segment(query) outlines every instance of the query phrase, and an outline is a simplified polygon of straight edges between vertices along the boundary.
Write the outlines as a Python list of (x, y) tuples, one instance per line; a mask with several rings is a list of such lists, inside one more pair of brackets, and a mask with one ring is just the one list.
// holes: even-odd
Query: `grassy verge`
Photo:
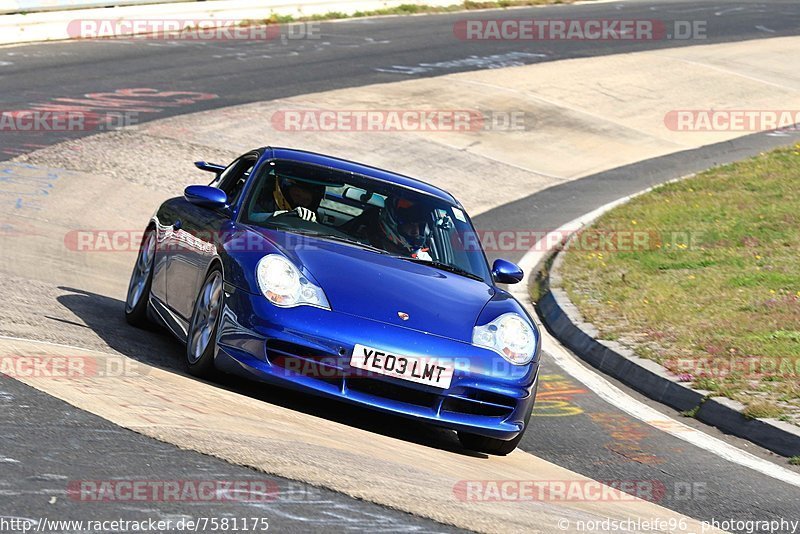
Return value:
[(340, 12), (332, 12), (302, 17), (296, 17), (289, 15), (278, 15), (274, 14), (265, 19), (243, 21), (242, 25), (268, 24), (357, 18), (375, 16), (425, 14), (456, 12), (467, 10), (492, 9), (546, 5), (571, 4), (578, 0), (515, 0), (479, 1), (466, 0), (447, 6), (438, 6), (411, 4), (404, 4), (394, 7), (364, 11), (358, 11), (351, 14)]
[(774, 417), (800, 425), (800, 143), (793, 148), (777, 150), (739, 163), (715, 168), (687, 180), (664, 185), (604, 215), (576, 241), (565, 254), (562, 274), (566, 291), (587, 320), (595, 324), (605, 339), (615, 339), (631, 347), (638, 355), (655, 360), (697, 387), (744, 402), (749, 417)]

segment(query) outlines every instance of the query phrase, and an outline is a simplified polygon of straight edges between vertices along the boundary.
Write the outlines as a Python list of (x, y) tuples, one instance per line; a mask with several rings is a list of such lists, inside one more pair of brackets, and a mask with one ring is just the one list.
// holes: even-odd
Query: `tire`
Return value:
[(149, 299), (152, 281), (157, 239), (154, 229), (150, 228), (145, 232), (131, 277), (126, 298), (125, 317), (128, 323), (139, 328), (146, 328), (151, 326), (148, 316)]
[(221, 313), (224, 305), (224, 295), (222, 273), (218, 266), (209, 270), (196, 300), (188, 332), (186, 346), (186, 359), (189, 373), (200, 378), (211, 379), (216, 373), (214, 362), (214, 356), (216, 349), (216, 336)]
[(511, 440), (507, 441), (459, 431), (457, 434), (460, 442), (467, 449), (479, 452), (495, 455), (504, 456), (509, 454), (515, 450), (527, 431), (533, 408), (533, 404), (525, 417), (523, 429), (516, 437)]

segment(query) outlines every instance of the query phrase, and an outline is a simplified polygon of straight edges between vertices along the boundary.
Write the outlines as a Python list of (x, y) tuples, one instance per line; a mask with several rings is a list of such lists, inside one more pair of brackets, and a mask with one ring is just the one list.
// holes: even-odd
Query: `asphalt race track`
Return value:
[[(699, 44), (692, 40), (610, 41), (599, 44), (577, 40), (528, 43), (521, 41), (461, 41), (453, 37), (453, 23), (468, 16), (459, 13), (433, 16), (392, 17), (320, 24), (320, 40), (274, 40), (264, 44), (245, 41), (206, 42), (112, 41), (38, 44), (0, 49), (0, 65), (1, 103), (4, 110), (25, 109), (59, 99), (85, 99), (86, 94), (110, 92), (123, 88), (153, 88), (163, 91), (191, 91), (219, 95), (215, 98), (138, 115), (137, 123), (188, 112), (335, 89), (439, 75), (479, 68), (489, 68)], [(626, 18), (670, 21), (691, 19), (708, 21), (703, 44), (795, 35), (800, 24), (800, 10), (793, 0), (762, 2), (731, 0), (712, 2), (673, 1), (655, 2), (646, 0), (506, 11), (499, 17), (563, 17), (579, 12), (581, 17), (605, 19)], [(7, 158), (66, 138), (61, 132), (0, 137), (0, 158)], [(497, 12), (470, 12), (469, 18), (498, 18)]]
[[(137, 120), (144, 122), (182, 114), (333, 89), (441, 75), (456, 72), (696, 44), (678, 40), (597, 43), (577, 41), (533, 43), (497, 41), (470, 43), (452, 38), (453, 22), (466, 17), (462, 14), (388, 18), (322, 23), (323, 41), (243, 42), (216, 43), (113, 41), (38, 44), (0, 49), (0, 104), (5, 111), (51, 104), (95, 105), (96, 95), (130, 87), (194, 93), (181, 104), (140, 111)], [(659, 481), (666, 489), (658, 504), (697, 519), (800, 520), (800, 488), (730, 462), (635, 419), (601, 399), (545, 357), (543, 371), (546, 377), (533, 425), (519, 447), (550, 462), (600, 481), (630, 480)], [(0, 423), (3, 439), (0, 449), (0, 517), (7, 508), (24, 517), (46, 516), (55, 509), (51, 498), (64, 480), (113, 478), (170, 479), (211, 477), (236, 480), (264, 477), (255, 471), (140, 436), (0, 374)], [(680, 176), (798, 140), (790, 135), (755, 134), (738, 139), (648, 160), (552, 187), (474, 217), (478, 229), (554, 228), (615, 199)], [(288, 531), (328, 530), (402, 532), (449, 532), (454, 528), (327, 490), (273, 477), (285, 498), (265, 503), (222, 503), (199, 511), (184, 503), (159, 505), (161, 517), (177, 518), (188, 515), (249, 516), (260, 511), (271, 518), (271, 527)], [(663, 1), (619, 2), (514, 10), (514, 16), (612, 18), (708, 19), (708, 44), (800, 35), (800, 5), (795, 1), (733, 1)], [(76, 289), (58, 301), (115, 350), (133, 358), (182, 373), (181, 347), (165, 334), (143, 335), (124, 326), (121, 301)], [(380, 417), (366, 416), (359, 410), (342, 406), (320, 406), (314, 399), (291, 393), (265, 391), (257, 385), (226, 378), (219, 386), (271, 403), (381, 434), (454, 452), (460, 447), (447, 432)], [(91, 132), (4, 133), (0, 133), (0, 161)], [(682, 421), (799, 474), (781, 458), (691, 420)], [(128, 518), (154, 511), (146, 505), (102, 503), (103, 513)], [(86, 504), (59, 500), (58, 514), (85, 513)], [(676, 418), (680, 416), (617, 384), (630, 395)], [(510, 11), (474, 13), (476, 17), (510, 17)], [(5, 302), (23, 301), (26, 296), (11, 294)], [(269, 139), (253, 139), (253, 146), (269, 143)]]

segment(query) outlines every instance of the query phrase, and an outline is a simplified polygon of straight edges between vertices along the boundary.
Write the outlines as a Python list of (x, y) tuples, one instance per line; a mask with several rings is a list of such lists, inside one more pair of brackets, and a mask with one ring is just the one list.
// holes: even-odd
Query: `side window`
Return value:
[(249, 193), (249, 198), (245, 200), (242, 211), (244, 222), (253, 223), (264, 222), (275, 211), (275, 207), (273, 193), (275, 183), (274, 170), (265, 171), (272, 168), (266, 166), (263, 173), (257, 177)]
[(229, 204), (233, 204), (237, 201), (250, 174), (257, 160), (255, 158), (246, 156), (238, 160), (233, 163), (221, 173), (219, 180), (219, 188), (223, 190), (227, 194)]

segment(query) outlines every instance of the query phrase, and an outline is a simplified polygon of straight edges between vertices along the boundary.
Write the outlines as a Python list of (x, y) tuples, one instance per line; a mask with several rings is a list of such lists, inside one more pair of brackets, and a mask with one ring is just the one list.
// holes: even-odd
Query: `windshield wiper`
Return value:
[(411, 262), (430, 266), (442, 270), (480, 281), (485, 281), (482, 277), (453, 265), (437, 261), (429, 260), (418, 258), (403, 256), (393, 256), (393, 257)]
[(351, 244), (382, 254), (388, 254), (388, 252), (383, 249), (379, 248), (355, 239), (346, 237), (333, 235), (321, 232), (302, 232), (302, 234), (319, 238)]
[(262, 226), (269, 228), (299, 235), (324, 239), (352, 244), (382, 254), (390, 254), (385, 250), (352, 238), (334, 235), (328, 233), (311, 230), (303, 229), (271, 223), (267, 226), (266, 224)]

